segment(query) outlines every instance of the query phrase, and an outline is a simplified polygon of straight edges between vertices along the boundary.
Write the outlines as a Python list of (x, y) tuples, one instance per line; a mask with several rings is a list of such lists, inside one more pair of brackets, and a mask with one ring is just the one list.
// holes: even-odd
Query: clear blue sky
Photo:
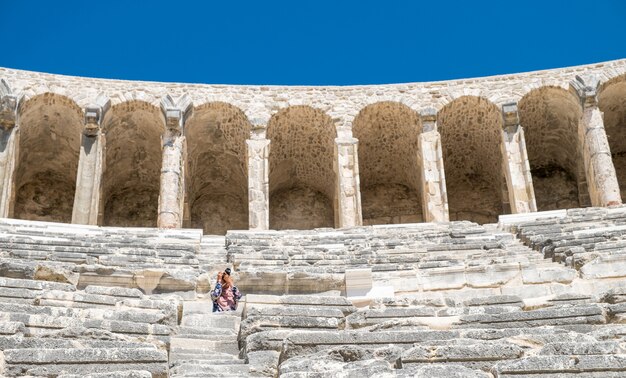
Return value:
[(616, 0), (576, 1), (404, 1), (326, 1), (262, 1), (204, 0), (195, 2), (118, 0), (96, 1), (28, 1), (0, 0), (0, 29), (1, 41), (0, 66), (72, 75), (126, 79), (202, 83), (335, 85), (427, 81), (510, 73), (590, 63), (626, 57), (626, 1)]

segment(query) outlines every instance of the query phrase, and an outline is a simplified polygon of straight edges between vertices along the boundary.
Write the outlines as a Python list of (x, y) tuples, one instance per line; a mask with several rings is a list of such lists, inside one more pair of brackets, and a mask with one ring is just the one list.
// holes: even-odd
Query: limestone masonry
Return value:
[[(626, 206), (622, 206), (622, 193), (626, 193), (626, 59), (586, 66), (445, 82), (339, 87), (231, 86), (120, 81), (70, 77), (0, 68), (0, 376), (81, 377), (205, 377), (210, 376), (351, 377), (614, 378), (626, 376)], [(209, 293), (218, 272), (231, 266), (236, 284), (245, 295), (236, 313), (213, 313)]]

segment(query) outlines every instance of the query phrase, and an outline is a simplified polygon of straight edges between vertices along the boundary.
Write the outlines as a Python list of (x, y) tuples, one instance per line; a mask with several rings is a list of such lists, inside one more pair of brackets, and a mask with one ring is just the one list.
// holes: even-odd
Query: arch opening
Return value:
[(578, 139), (578, 123), (580, 119), (582, 110), (577, 100), (570, 92), (558, 87), (544, 87), (532, 91), (523, 98), (518, 105), (520, 122), (524, 132), (538, 211), (572, 208), (581, 206), (578, 188), (579, 176), (582, 172), (579, 166), (581, 160)]
[(503, 213), (506, 191), (502, 189), (504, 180), (500, 147), (501, 141), (502, 117), (499, 108), (484, 98), (471, 96), (463, 96), (444, 106), (438, 113), (438, 128), (441, 135), (449, 208), (450, 220), (470, 220), (481, 224), (496, 222), (498, 215)]
[(18, 164), (15, 179), (16, 192), (13, 217), (19, 219), (49, 221), (71, 223), (83, 123), (82, 111), (75, 102), (68, 98), (57, 94), (46, 93), (34, 97), (20, 105), (19, 124), (20, 135)]
[(103, 123), (103, 129), (106, 139), (105, 168), (103, 178), (103, 195), (102, 224), (106, 226), (141, 227), (157, 227), (158, 200), (160, 188), (160, 172), (162, 161), (162, 153), (161, 140), (165, 127), (163, 116), (158, 108), (148, 103), (134, 100), (113, 106), (107, 114)]
[(187, 159), (189, 172), (188, 195), (190, 208), (191, 226), (195, 228), (202, 228), (205, 234), (225, 234), (228, 229), (248, 229), (248, 180), (246, 156), (246, 141), (250, 136), (251, 125), (244, 113), (240, 109), (225, 103), (209, 103), (194, 109), (194, 115), (186, 126), (186, 132), (188, 150)]
[(620, 189), (622, 199), (626, 199), (626, 76), (622, 76), (613, 82), (608, 83), (600, 93), (598, 97), (598, 101), (599, 109), (604, 113), (604, 122), (605, 130), (609, 144), (613, 162)]
[(336, 174), (333, 169), (335, 128), (332, 119), (322, 111), (308, 106), (292, 106), (277, 113), (268, 121), (267, 138), (271, 140), (269, 159), (270, 229), (308, 229), (320, 227), (333, 227), (335, 223), (334, 211)]
[(363, 225), (423, 222), (421, 198), (421, 167), (418, 162), (418, 136), (421, 132), (421, 124), (418, 114), (403, 104), (392, 102), (382, 102), (367, 106), (359, 112), (353, 123), (353, 134), (359, 141), (358, 153), (363, 221)]

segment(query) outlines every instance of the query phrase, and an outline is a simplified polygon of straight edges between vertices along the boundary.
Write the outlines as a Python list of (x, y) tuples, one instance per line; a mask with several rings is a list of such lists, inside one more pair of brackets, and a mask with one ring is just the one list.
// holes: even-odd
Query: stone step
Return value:
[(19, 279), (3, 277), (0, 277), (0, 287), (5, 288), (9, 288), (24, 289), (41, 291), (44, 290), (75, 291), (76, 290), (75, 286), (70, 284), (46, 281), (42, 281), (27, 279)]
[(21, 313), (13, 313), (0, 311), (0, 321), (19, 322), (23, 323), (28, 330), (29, 334), (35, 335), (54, 330), (80, 325), (86, 328), (93, 328), (105, 330), (115, 333), (134, 335), (144, 335), (169, 336), (171, 332), (170, 327), (165, 325), (114, 320), (92, 319), (85, 319), (62, 316), (53, 316), (42, 314), (33, 315)]
[(181, 326), (190, 327), (198, 327), (217, 328), (233, 330), (238, 330), (241, 319), (239, 316), (235, 316), (223, 315), (226, 313), (215, 313), (213, 314), (192, 314), (183, 317), (181, 324)]
[(175, 324), (175, 319), (167, 319), (170, 315), (161, 310), (141, 309), (117, 309), (113, 308), (109, 309), (81, 308), (66, 308), (14, 303), (7, 303), (2, 306), (2, 312), (13, 313), (20, 313), (32, 315), (46, 315), (56, 317), (64, 317), (90, 319), (113, 320), (155, 324)]
[(237, 332), (233, 329), (223, 328), (192, 327), (181, 326), (175, 330), (173, 334), (185, 338), (212, 339), (218, 339), (223, 336), (236, 336)]
[(200, 376), (205, 377), (231, 377), (240, 376), (245, 377), (249, 376), (249, 366), (240, 364), (227, 365), (195, 364), (184, 364), (186, 365), (176, 366), (170, 370), (170, 377), (196, 377)]
[(241, 365), (245, 364), (245, 361), (232, 354), (220, 353), (211, 353), (210, 355), (205, 353), (206, 354), (190, 354), (188, 359), (184, 359), (186, 358), (184, 354), (175, 354), (178, 356), (173, 363), (170, 357), (170, 370), (174, 366), (191, 365)]
[(136, 370), (146, 370), (159, 377), (167, 377), (167, 352), (152, 348), (83, 348), (79, 349), (12, 349), (4, 350), (5, 373), (10, 376), (17, 375), (38, 375), (55, 376), (61, 373), (79, 374), (92, 373), (129, 369)]
[(184, 338), (178, 336), (170, 338), (170, 353), (195, 354), (209, 354), (215, 352), (228, 353), (226, 354), (238, 355), (239, 353), (238, 341), (236, 336), (221, 336), (218, 338), (211, 340), (191, 338)]
[(56, 377), (59, 378), (151, 378), (153, 377), (152, 373), (146, 370), (125, 370), (121, 371), (111, 371), (104, 373), (91, 373), (86, 375), (66, 374), (62, 374)]
[(556, 326), (563, 325), (586, 324), (605, 324), (607, 321), (606, 316), (602, 308), (597, 305), (581, 305), (577, 306), (566, 306), (549, 308), (530, 311), (519, 311), (496, 314), (487, 314), (465, 315), (460, 318), (459, 326), (476, 328), (485, 327), (490, 328), (533, 327), (543, 325), (552, 325)]
[[(101, 348), (105, 349), (116, 348), (155, 348), (154, 344), (149, 342), (118, 340), (100, 340), (96, 338), (77, 338), (76, 333), (72, 333), (74, 337), (64, 338), (59, 335), (59, 337), (52, 337), (50, 334), (45, 337), (15, 337), (10, 335), (0, 335), (0, 350), (17, 349), (70, 349), (79, 347), (84, 348)], [(12, 324), (12, 322), (1, 323), (0, 327)]]
[(449, 363), (462, 366), (473, 369), (489, 371), (497, 361), (518, 359), (524, 355), (524, 348), (513, 344), (498, 342), (483, 342), (466, 345), (434, 345), (436, 346), (422, 345), (416, 346), (403, 352), (401, 356), (402, 366), (405, 367), (412, 364)]
[[(517, 360), (499, 362), (495, 365), (494, 370), (496, 377), (508, 378), (524, 376), (524, 374), (531, 375), (540, 375), (550, 377), (564, 377), (564, 374), (579, 374), (586, 377), (594, 377), (589, 373), (594, 373), (598, 377), (616, 377), (626, 375), (626, 356), (622, 355), (609, 355), (605, 356), (585, 355), (579, 355), (575, 356), (532, 356)], [(619, 372), (620, 374), (614, 375)]]

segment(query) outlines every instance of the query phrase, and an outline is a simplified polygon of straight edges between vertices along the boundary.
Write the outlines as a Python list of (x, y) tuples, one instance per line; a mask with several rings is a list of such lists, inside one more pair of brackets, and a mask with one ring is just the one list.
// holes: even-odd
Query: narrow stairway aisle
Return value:
[[(212, 313), (212, 301), (206, 300), (186, 301), (183, 306), (183, 312), (181, 324), (170, 340), (170, 352), (169, 357), (170, 377), (249, 377), (249, 368), (239, 356), (239, 350), (237, 338), (241, 317), (241, 311), (226, 313)], [(240, 309), (244, 307), (242, 303)]]

